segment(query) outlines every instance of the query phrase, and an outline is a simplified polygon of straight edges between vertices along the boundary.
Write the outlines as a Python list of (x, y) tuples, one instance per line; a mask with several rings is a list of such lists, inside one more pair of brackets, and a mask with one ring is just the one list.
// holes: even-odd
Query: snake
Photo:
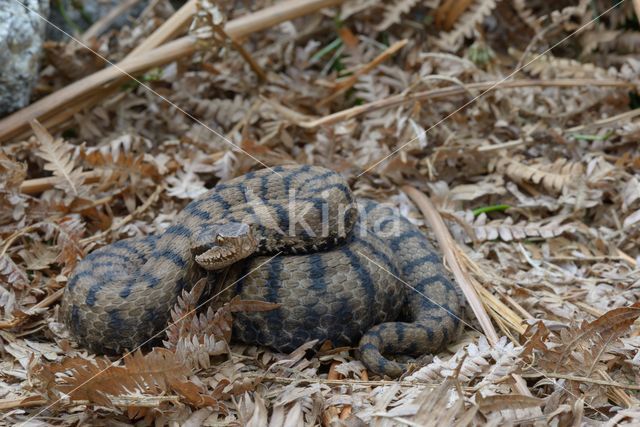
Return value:
[(309, 341), (330, 342), (334, 347), (355, 346), (357, 356), (369, 371), (396, 379), (406, 371), (408, 365), (395, 356), (420, 356), (439, 352), (460, 333), (463, 303), (459, 289), (450, 278), (438, 253), (422, 231), (390, 205), (355, 196), (342, 174), (323, 167), (308, 165), (283, 165), (254, 171), (219, 184), (187, 205), (164, 231), (142, 237), (130, 237), (94, 250), (78, 263), (65, 288), (60, 308), (60, 316), (74, 340), (87, 349), (99, 354), (119, 354), (156, 341), (171, 320), (171, 311), (181, 294), (204, 278), (210, 288), (222, 289), (211, 304), (219, 306), (236, 298), (274, 303), (274, 310), (234, 313), (232, 339), (249, 344), (265, 346), (281, 352), (290, 352)]

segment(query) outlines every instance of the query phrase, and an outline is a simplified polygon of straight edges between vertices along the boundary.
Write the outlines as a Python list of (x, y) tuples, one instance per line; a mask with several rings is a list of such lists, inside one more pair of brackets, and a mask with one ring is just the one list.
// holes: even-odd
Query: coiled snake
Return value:
[[(262, 345), (287, 352), (313, 339), (329, 340), (336, 346), (359, 344), (359, 356), (365, 365), (376, 373), (396, 377), (402, 374), (405, 365), (386, 358), (383, 354), (419, 355), (436, 352), (455, 337), (460, 325), (461, 297), (444, 271), (439, 256), (419, 229), (387, 206), (365, 199), (356, 200), (341, 175), (320, 167), (294, 165), (256, 171), (221, 184), (186, 206), (173, 225), (161, 233), (143, 238), (126, 239), (96, 250), (80, 262), (66, 288), (61, 307), (61, 316), (74, 337), (83, 345), (98, 353), (119, 353), (142, 344), (167, 326), (171, 309), (183, 289), (189, 289), (201, 277), (231, 285), (219, 298), (222, 303), (237, 295), (242, 299), (279, 303), (278, 309), (264, 312), (238, 313), (234, 317), (233, 338), (248, 343)], [(284, 252), (267, 263), (268, 255)]]

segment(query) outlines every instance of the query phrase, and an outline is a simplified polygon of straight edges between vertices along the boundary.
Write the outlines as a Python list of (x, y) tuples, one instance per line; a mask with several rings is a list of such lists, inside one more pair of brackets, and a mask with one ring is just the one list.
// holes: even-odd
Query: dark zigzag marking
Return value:
[(326, 290), (326, 283), (325, 279), (326, 269), (322, 260), (322, 253), (313, 253), (309, 255), (308, 265), (309, 267), (309, 278), (311, 281), (311, 290), (319, 292), (322, 292)]
[(358, 276), (366, 294), (368, 307), (373, 307), (375, 303), (375, 290), (372, 279), (369, 272), (362, 264), (360, 258), (353, 253), (350, 249), (346, 247), (342, 247), (340, 251), (347, 257), (352, 267), (356, 272)]
[(306, 173), (312, 168), (308, 165), (305, 165), (300, 168), (296, 169), (292, 172), (289, 173), (284, 177), (283, 182), (285, 197), (288, 196), (289, 192), (291, 188), (292, 181), (293, 181), (295, 177), (299, 176), (301, 174)]
[(364, 239), (357, 239), (357, 243), (359, 243), (368, 249), (369, 253), (365, 255), (371, 258), (370, 255), (374, 255), (378, 260), (382, 260), (384, 262), (385, 266), (390, 267), (391, 273), (397, 277), (399, 277), (396, 265), (389, 258), (385, 253), (380, 251), (373, 245), (368, 241)]
[(275, 210), (277, 217), (278, 225), (282, 231), (287, 235), (290, 227), (289, 214), (288, 210), (285, 207), (278, 203), (270, 204), (269, 202), (268, 206)]
[(416, 230), (410, 230), (404, 232), (398, 236), (393, 238), (388, 242), (393, 251), (398, 251), (400, 247), (400, 244), (407, 240), (412, 238), (416, 238), (425, 239), (425, 237), (420, 231)]
[(370, 200), (366, 199), (360, 199), (358, 205), (360, 209), (361, 213), (362, 213), (366, 215), (370, 213), (373, 208), (374, 210), (377, 204), (374, 202)]
[(303, 190), (307, 185), (317, 181), (325, 180), (328, 177), (336, 175), (336, 172), (332, 171), (328, 171), (320, 175), (313, 176), (303, 181), (299, 186), (300, 190), (303, 191)]
[[(278, 303), (280, 300), (278, 292), (282, 285), (280, 277), (283, 267), (283, 257), (276, 257), (269, 262), (268, 267), (268, 276), (265, 285), (267, 291), (265, 295), (265, 302)], [(282, 313), (280, 309), (276, 309), (265, 312), (265, 316), (266, 320), (269, 325), (275, 325), (280, 328), (283, 323)], [(266, 337), (257, 337), (262, 339)]]
[(95, 283), (95, 284), (90, 287), (87, 293), (85, 300), (86, 305), (92, 307), (95, 305), (97, 292), (102, 288), (103, 284), (104, 283), (98, 282)]
[(412, 355), (416, 355), (420, 353), (420, 350), (416, 341), (410, 341), (410, 343), (406, 346), (404, 350), (407, 354)]
[(81, 328), (80, 319), (79, 308), (76, 304), (71, 307), (71, 326), (74, 333), (78, 335), (80, 334)]
[(258, 222), (258, 218), (255, 212), (255, 209), (253, 204), (247, 204), (247, 205), (243, 207), (242, 212), (246, 214), (246, 216), (244, 219), (250, 220), (252, 224), (257, 224)]
[(319, 189), (316, 190), (320, 193), (335, 188), (342, 192), (344, 194), (347, 201), (351, 201), (353, 197), (353, 196), (350, 190), (345, 184), (341, 183), (332, 183), (319, 188)]
[(158, 259), (162, 258), (166, 259), (170, 261), (177, 267), (181, 270), (187, 266), (188, 260), (181, 254), (169, 248), (167, 248), (161, 251), (154, 251), (153, 258)]
[(123, 261), (129, 261), (131, 257), (127, 255), (110, 252), (94, 252), (85, 258), (85, 260), (93, 262), (104, 258), (115, 258), (119, 259)]
[(67, 286), (71, 292), (72, 289), (73, 290), (79, 280), (86, 277), (92, 277), (93, 275), (93, 271), (91, 270), (87, 270), (85, 271), (80, 271), (75, 273), (73, 277), (69, 282)]
[(239, 188), (239, 190), (242, 195), (245, 204), (249, 203), (249, 200), (247, 196), (248, 188), (245, 184), (244, 182), (239, 182), (238, 186)]
[[(307, 227), (302, 227), (302, 233), (298, 236), (297, 234), (296, 236), (307, 242), (312, 241), (315, 237), (319, 237), (316, 231), (318, 231), (322, 234), (323, 230), (313, 230), (310, 226), (311, 230), (307, 230)], [(314, 210), (321, 212), (325, 199), (319, 198), (312, 198), (308, 199), (305, 199), (305, 201), (312, 204)], [(295, 225), (298, 224), (304, 224), (308, 225), (308, 223), (301, 221), (296, 220), (297, 216), (293, 216), (294, 222), (294, 232), (296, 232)], [(288, 232), (289, 228), (283, 229), (283, 231)], [(329, 246), (333, 246), (333, 242), (329, 242)], [(290, 225), (288, 222), (288, 228)], [(320, 248), (316, 249), (320, 251)]]
[(382, 343), (381, 329), (381, 325), (377, 325), (370, 329), (366, 334), (367, 335), (376, 339), (378, 343), (378, 344)]
[(90, 264), (93, 271), (94, 270), (101, 267), (112, 267), (115, 265), (119, 265), (119, 263), (117, 264), (112, 263), (114, 262), (94, 262)]
[(395, 324), (395, 333), (397, 337), (397, 343), (398, 349), (397, 347), (396, 351), (400, 349), (400, 347), (404, 344), (405, 332), (405, 326), (403, 323), (397, 322)]
[(161, 280), (160, 278), (155, 277), (152, 273), (148, 272), (146, 272), (140, 276), (140, 281), (144, 281), (148, 282), (148, 288), (153, 288), (160, 284)]
[[(200, 211), (202, 205), (211, 203), (212, 202), (219, 204), (224, 210), (228, 210), (232, 207), (220, 193), (213, 193), (203, 199), (195, 200), (189, 203), (183, 210), (190, 214), (196, 215), (196, 211)], [(215, 187), (214, 186), (214, 190), (219, 191), (224, 190), (228, 188), (226, 185), (222, 184)]]
[(373, 344), (371, 343), (367, 343), (360, 346), (360, 350), (361, 352), (372, 351), (377, 352), (379, 351), (377, 347)]
[(416, 290), (417, 289), (421, 292), (425, 292), (427, 287), (438, 282), (446, 288), (449, 289), (453, 289), (453, 286), (450, 280), (441, 272), (438, 272), (432, 275), (420, 278), (420, 279), (415, 286)]
[(205, 221), (209, 221), (211, 218), (211, 214), (207, 211), (200, 208), (199, 205), (194, 204), (190, 203), (185, 209), (186, 212), (190, 215), (198, 218)]
[(128, 298), (133, 288), (136, 284), (141, 283), (147, 282), (147, 288), (153, 288), (160, 284), (161, 280), (148, 272), (146, 272), (137, 277), (130, 278), (128, 281), (119, 293), (119, 296), (124, 299)]
[[(115, 248), (122, 248), (134, 253), (138, 259), (145, 260), (146, 258), (145, 254), (136, 248), (131, 242), (126, 240), (123, 240), (111, 245)], [(158, 237), (149, 238), (152, 236), (149, 236), (143, 240), (148, 240), (154, 244)], [(149, 245), (152, 246), (154, 245)]]
[(379, 226), (380, 231), (384, 231), (389, 223), (394, 223), (399, 220), (397, 219), (399, 218), (392, 216), (389, 217), (384, 219), (385, 220), (380, 221)]
[(127, 327), (126, 322), (120, 315), (117, 309), (111, 310), (108, 313), (109, 318), (108, 323), (109, 328), (107, 329), (106, 334), (107, 336), (112, 337), (117, 339), (120, 332), (124, 333)]
[(418, 267), (423, 265), (427, 263), (435, 264), (439, 263), (440, 257), (436, 253), (430, 252), (429, 254), (418, 258), (414, 259), (402, 266), (402, 272), (403, 276), (407, 277), (413, 274), (414, 270)]
[(224, 210), (227, 211), (231, 209), (232, 205), (220, 194), (214, 194), (216, 195), (212, 196), (210, 200), (215, 202), (221, 205)]
[(268, 177), (267, 175), (263, 175), (260, 179), (260, 183), (259, 187), (260, 193), (259, 197), (263, 200), (267, 199), (268, 187)]
[(165, 231), (165, 235), (190, 236), (192, 234), (191, 230), (185, 226), (184, 226), (180, 224), (175, 224), (171, 226)]

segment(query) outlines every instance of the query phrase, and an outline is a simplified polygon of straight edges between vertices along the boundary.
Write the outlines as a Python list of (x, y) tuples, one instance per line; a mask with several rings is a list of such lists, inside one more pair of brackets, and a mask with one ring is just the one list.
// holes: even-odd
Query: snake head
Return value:
[(250, 226), (244, 223), (232, 222), (213, 225), (197, 233), (191, 247), (192, 252), (198, 265), (207, 270), (219, 270), (227, 267), (251, 255), (257, 250), (258, 242), (254, 235)]

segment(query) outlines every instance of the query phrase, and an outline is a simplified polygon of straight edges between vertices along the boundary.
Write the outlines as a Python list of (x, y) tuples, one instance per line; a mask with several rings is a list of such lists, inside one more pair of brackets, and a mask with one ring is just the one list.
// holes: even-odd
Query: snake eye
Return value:
[(224, 243), (224, 238), (221, 236), (219, 234), (216, 238), (217, 243), (220, 244), (220, 245)]

